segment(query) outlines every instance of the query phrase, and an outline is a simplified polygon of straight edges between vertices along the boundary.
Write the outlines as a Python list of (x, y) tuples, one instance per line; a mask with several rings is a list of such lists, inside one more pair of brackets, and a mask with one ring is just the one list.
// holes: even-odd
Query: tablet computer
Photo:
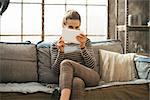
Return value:
[(70, 43), (74, 43), (79, 44), (79, 43), (76, 38), (76, 36), (82, 33), (83, 33), (83, 32), (79, 30), (69, 29), (64, 28), (63, 30), (62, 28), (62, 35), (61, 35), (63, 38), (65, 42)]

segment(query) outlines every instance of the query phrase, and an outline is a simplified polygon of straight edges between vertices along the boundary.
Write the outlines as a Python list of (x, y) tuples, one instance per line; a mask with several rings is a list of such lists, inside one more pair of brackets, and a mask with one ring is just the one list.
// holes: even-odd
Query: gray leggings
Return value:
[(99, 74), (97, 72), (90, 68), (86, 67), (85, 66), (78, 63), (74, 61), (70, 60), (66, 60), (68, 59), (64, 60), (63, 60), (60, 65), (60, 72), (59, 83), (61, 90), (65, 88), (73, 89), (71, 88), (75, 87), (73, 85), (74, 82), (78, 82), (79, 84), (79, 86), (85, 84), (85, 86), (94, 86), (98, 85), (98, 83), (100, 79)]

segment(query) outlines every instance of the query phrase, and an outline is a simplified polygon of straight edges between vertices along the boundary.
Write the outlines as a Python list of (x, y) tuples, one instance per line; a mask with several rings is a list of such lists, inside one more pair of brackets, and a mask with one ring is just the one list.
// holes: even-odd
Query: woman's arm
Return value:
[(91, 42), (88, 38), (85, 46), (85, 48), (81, 48), (81, 54), (84, 60), (86, 66), (93, 69), (96, 65), (96, 58), (95, 58), (93, 49), (91, 45)]
[(52, 43), (51, 54), (51, 62), (52, 66), (50, 67), (55, 71), (53, 72), (59, 73), (60, 65), (61, 61), (62, 62), (64, 58), (64, 53), (59, 52), (58, 48), (57, 47), (55, 42), (53, 45)]

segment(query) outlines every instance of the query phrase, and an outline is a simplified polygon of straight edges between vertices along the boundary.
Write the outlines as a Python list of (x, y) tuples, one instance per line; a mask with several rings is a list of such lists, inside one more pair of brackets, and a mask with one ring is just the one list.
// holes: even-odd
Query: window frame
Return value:
[[(42, 1), (41, 3), (39, 2), (35, 3), (37, 2), (23, 2), (23, 0), (20, 1), (22, 2), (9, 2), (12, 4), (21, 4), (21, 34), (2, 34), (0, 30), (0, 40), (1, 42), (1, 37), (6, 36), (10, 37), (13, 36), (19, 37), (21, 38), (21, 42), (25, 41), (24, 40), (24, 37), (27, 36), (40, 36), (41, 38), (41, 40), (38, 40), (40, 41), (42, 40), (43, 42), (48, 35), (48, 37), (51, 36), (59, 36), (61, 35), (46, 34), (45, 33), (44, 26), (45, 28), (44, 23), (45, 22), (44, 15), (45, 14), (44, 11), (45, 10), (44, 6), (47, 5), (47, 4), (46, 5), (44, 0), (42, 0)], [(23, 5), (25, 4), (41, 4), (42, 13), (41, 19), (42, 19), (41, 25), (42, 29), (41, 30), (41, 34), (25, 34), (23, 31)], [(87, 10), (88, 6), (106, 6), (107, 8), (107, 25), (106, 40), (108, 37), (108, 0), (107, 0), (107, 4), (106, 5), (104, 4), (87, 4), (87, 0), (86, 0), (86, 4), (69, 4), (65, 1), (67, 0), (65, 0), (64, 4), (48, 4), (48, 5), (65, 5), (65, 11), (67, 10), (67, 6), (70, 5), (78, 5), (85, 6), (86, 8), (86, 33), (88, 29), (87, 28), (87, 23), (88, 17), (87, 19), (88, 15), (87, 17), (88, 8)], [(90, 36), (94, 36), (92, 37), (96, 36), (94, 37), (100, 36), (104, 36), (102, 35), (97, 35), (91, 34), (93, 35), (87, 35)]]

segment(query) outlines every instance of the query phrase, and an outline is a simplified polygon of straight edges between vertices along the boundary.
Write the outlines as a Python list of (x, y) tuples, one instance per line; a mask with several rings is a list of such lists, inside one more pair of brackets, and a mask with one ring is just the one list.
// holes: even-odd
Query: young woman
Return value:
[[(100, 77), (99, 79), (99, 74), (94, 70), (96, 65), (96, 58), (95, 60), (93, 49), (92, 49), (90, 40), (82, 33), (75, 37), (80, 44), (69, 43), (65, 43), (65, 42), (61, 36), (60, 39), (54, 43), (53, 43), (51, 52), (52, 66), (53, 71), (57, 74), (59, 74), (59, 84), (61, 89), (61, 93), (60, 100), (69, 100), (73, 88), (79, 89), (86, 86), (95, 86), (98, 84)], [(81, 29), (80, 28), (81, 22), (81, 18), (78, 12), (73, 10), (68, 10), (70, 11), (67, 11), (63, 19), (63, 23), (62, 27), (65, 28), (77, 30)], [(63, 51), (65, 51), (70, 51), (67, 53)], [(78, 97), (80, 94), (76, 93), (79, 95), (75, 95)], [(74, 50), (72, 49), (77, 48)], [(73, 85), (76, 84), (75, 86)]]

